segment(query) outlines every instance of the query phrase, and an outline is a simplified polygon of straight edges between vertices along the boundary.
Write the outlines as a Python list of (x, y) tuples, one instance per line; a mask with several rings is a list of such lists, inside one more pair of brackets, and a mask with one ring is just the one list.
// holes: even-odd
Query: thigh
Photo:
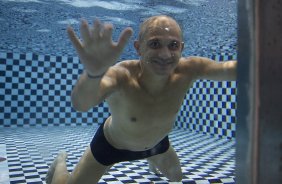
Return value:
[(111, 166), (106, 166), (101, 164), (97, 161), (96, 160), (92, 154), (90, 147), (88, 147), (76, 166), (71, 174), (71, 175), (69, 179), (68, 184), (91, 184), (98, 183), (98, 182), (103, 175)]
[(147, 158), (149, 162), (153, 163), (155, 167), (156, 167), (169, 179), (173, 181), (177, 180), (181, 180), (182, 176), (182, 174), (180, 162), (178, 157), (175, 151), (171, 145), (170, 145), (169, 149), (164, 153), (160, 154)]

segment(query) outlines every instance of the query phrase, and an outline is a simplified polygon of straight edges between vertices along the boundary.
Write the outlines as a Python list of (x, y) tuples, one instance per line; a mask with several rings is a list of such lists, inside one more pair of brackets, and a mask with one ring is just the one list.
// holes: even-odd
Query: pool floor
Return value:
[[(98, 126), (94, 125), (92, 126), (68, 127), (12, 128), (4, 128), (0, 129), (0, 157), (4, 157), (8, 160), (0, 162), (0, 184), (30, 183), (35, 184), (45, 183), (45, 176), (49, 166), (60, 150), (67, 151), (68, 155), (67, 164), (68, 170), (71, 172), (91, 140), (94, 133)], [(179, 156), (184, 176), (182, 183), (193, 184), (206, 184), (213, 183), (222, 184), (220, 183), (228, 184), (235, 183), (235, 140), (230, 140), (222, 138), (217, 138), (188, 130), (178, 129), (174, 129), (170, 135), (170, 140), (176, 151)], [(139, 183), (143, 184), (150, 183), (158, 183), (165, 184), (170, 182), (162, 175), (155, 175), (149, 171), (146, 159), (130, 162), (124, 162), (116, 164), (100, 179), (99, 184), (114, 183)]]

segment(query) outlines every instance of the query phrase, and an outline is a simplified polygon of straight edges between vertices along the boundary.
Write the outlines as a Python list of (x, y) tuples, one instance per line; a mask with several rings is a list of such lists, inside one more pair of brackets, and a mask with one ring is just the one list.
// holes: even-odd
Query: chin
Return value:
[(156, 75), (163, 76), (168, 76), (173, 73), (173, 70), (156, 70), (154, 71)]
[(172, 74), (175, 69), (175, 66), (173, 65), (169, 65), (171, 66), (163, 67), (155, 66), (153, 69), (155, 73), (156, 74), (162, 76), (167, 76), (171, 74)]

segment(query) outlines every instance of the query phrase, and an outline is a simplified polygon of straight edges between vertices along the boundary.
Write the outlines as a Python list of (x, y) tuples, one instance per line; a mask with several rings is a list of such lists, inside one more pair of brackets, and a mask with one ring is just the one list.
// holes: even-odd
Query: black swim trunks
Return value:
[(119, 162), (126, 161), (130, 161), (142, 159), (159, 154), (163, 153), (167, 151), (169, 147), (169, 142), (168, 135), (153, 148), (148, 150), (142, 151), (133, 151), (118, 149), (109, 144), (104, 135), (104, 131), (103, 130), (104, 124), (102, 124), (98, 129), (90, 144), (91, 151), (95, 159), (100, 163), (106, 166), (108, 166)]

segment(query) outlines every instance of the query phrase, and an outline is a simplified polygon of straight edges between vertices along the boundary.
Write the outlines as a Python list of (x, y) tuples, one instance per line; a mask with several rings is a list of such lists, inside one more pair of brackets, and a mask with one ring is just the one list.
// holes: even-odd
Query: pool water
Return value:
[(40, 54), (46, 54), (60, 56), (71, 55), (75, 55), (75, 52), (67, 38), (66, 31), (67, 25), (72, 25), (78, 32), (79, 22), (81, 18), (86, 19), (91, 23), (96, 17), (102, 21), (113, 23), (115, 27), (114, 36), (115, 41), (122, 29), (129, 26), (133, 28), (135, 32), (133, 37), (127, 48), (121, 58), (136, 58), (136, 54), (132, 46), (133, 41), (137, 38), (139, 24), (146, 18), (153, 15), (164, 14), (174, 17), (179, 23), (183, 29), (185, 41), (185, 56), (192, 55), (212, 56), (213, 55), (227, 55), (231, 56), (236, 55), (237, 37), (237, 4), (236, 0), (156, 0), (132, 0), (104, 1), (98, 0), (94, 1), (82, 0), (0, 0), (0, 21), (1, 25), (0, 29), (1, 39), (0, 50), (21, 53), (25, 53), (30, 52)]
[[(70, 93), (75, 82), (83, 68), (67, 37), (66, 28), (69, 24), (78, 32), (80, 19), (84, 18), (90, 22), (96, 18), (114, 24), (115, 28), (113, 39), (117, 40), (119, 34), (125, 27), (131, 26), (135, 32), (119, 60), (138, 58), (133, 47), (133, 42), (137, 37), (139, 24), (147, 17), (158, 14), (164, 14), (174, 17), (180, 24), (184, 32), (185, 46), (183, 56), (196, 55), (205, 56), (218, 61), (236, 59), (237, 35), (237, 13), (235, 0), (147, 0), (143, 1), (139, 0), (98, 1), (78, 0), (0, 0), (0, 96), (0, 156), (7, 159), (0, 162), (0, 183), (45, 183), (45, 176), (49, 165), (60, 150), (68, 151), (68, 170), (72, 170), (91, 140), (99, 124), (103, 122), (110, 114), (107, 104), (103, 103), (86, 113), (77, 112), (71, 107), (70, 98)], [(170, 139), (180, 159), (184, 177), (182, 183), (196, 184), (211, 183), (235, 183), (235, 162), (236, 82), (217, 82), (201, 80), (195, 83), (187, 93), (175, 123), (175, 127), (170, 135)], [(102, 178), (99, 183), (170, 183), (164, 176), (150, 173), (146, 160), (130, 162), (124, 162), (117, 164), (107, 173)]]
[[(9, 175), (9, 179), (11, 183), (45, 183), (45, 178), (48, 167), (61, 149), (68, 152), (67, 169), (71, 172), (91, 140), (98, 126), (93, 124), (93, 126), (67, 127), (33, 128), (1, 129), (0, 134), (5, 137), (6, 153), (8, 157), (8, 162), (9, 169), (1, 167), (5, 162), (0, 163), (0, 172), (2, 176), (2, 182), (5, 183), (4, 174)], [(192, 184), (213, 183), (235, 183), (234, 179), (235, 173), (235, 142), (232, 140), (217, 138), (213, 136), (197, 133), (190, 130), (176, 129), (168, 136), (180, 159), (182, 170), (184, 175), (182, 183)], [(162, 175), (156, 175), (149, 171), (147, 160), (140, 160), (129, 162), (122, 162), (114, 165), (101, 179), (98, 183), (139, 183), (148, 184), (152, 182), (165, 184), (170, 182)]]

